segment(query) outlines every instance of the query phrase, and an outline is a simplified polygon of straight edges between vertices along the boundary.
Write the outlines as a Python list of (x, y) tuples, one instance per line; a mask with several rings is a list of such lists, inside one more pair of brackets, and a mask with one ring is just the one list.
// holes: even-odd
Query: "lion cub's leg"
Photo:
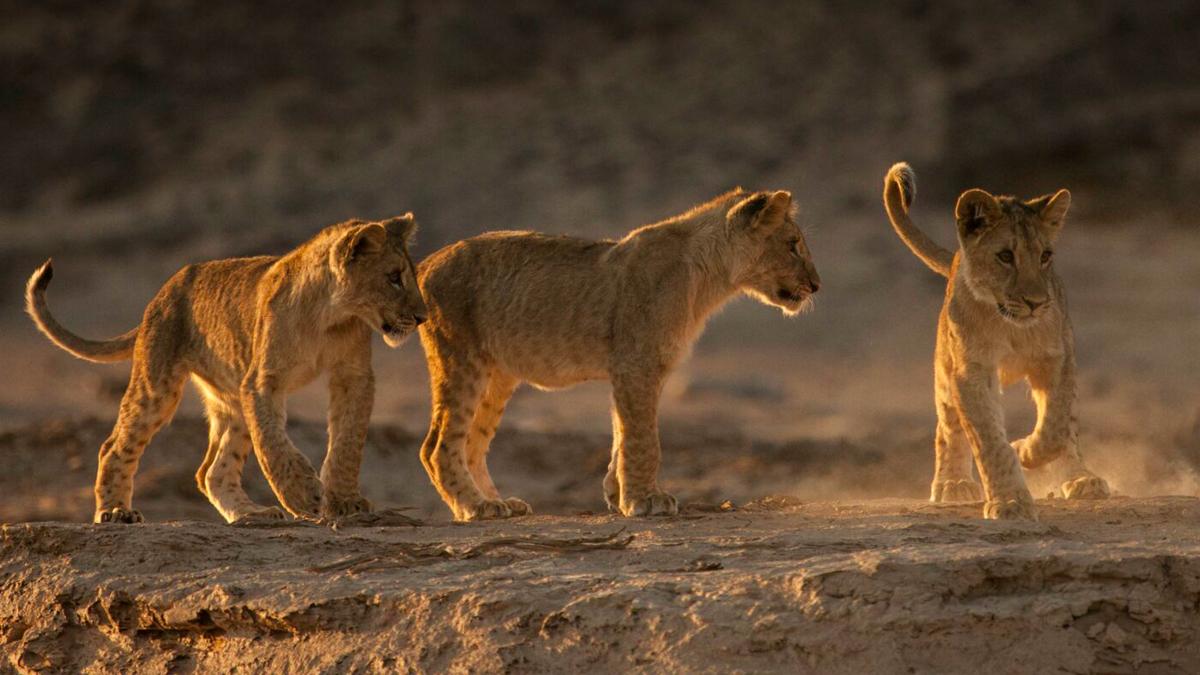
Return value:
[(458, 520), (474, 520), (511, 517), (512, 509), (505, 501), (485, 494), (476, 483), (467, 465), (466, 456), (466, 440), (485, 386), (485, 370), (481, 359), (438, 338), (422, 334), (431, 376), (432, 414), (430, 431), (421, 449), (421, 459), (433, 484)]
[(1106, 480), (1095, 474), (1086, 467), (1076, 445), (1072, 444), (1061, 457), (1050, 465), (1063, 477), (1060, 488), (1065, 499), (1106, 499), (1111, 496), (1111, 490)]
[(94, 522), (114, 522), (131, 523), (142, 522), (143, 516), (132, 508), (133, 477), (137, 470), (140, 457), (153, 435), (174, 415), (182, 394), (184, 375), (175, 371), (154, 373), (136, 355), (130, 381), (122, 400), (118, 419), (112, 433), (101, 447), (95, 488), (96, 504)]
[(202, 491), (227, 521), (232, 522), (247, 517), (273, 519), (285, 519), (286, 513), (276, 506), (262, 506), (252, 501), (245, 492), (242, 483), (242, 474), (245, 461), (252, 449), (249, 433), (240, 413), (220, 403), (211, 401), (206, 401), (210, 423), (210, 442), (207, 454), (196, 478)]
[(620, 513), (620, 497), (621, 493), (620, 482), (617, 475), (618, 457), (621, 444), (621, 428), (615, 405), (611, 412), (613, 428), (613, 441), (610, 460), (603, 484), (604, 496), (609, 512)]
[[(1112, 494), (1106, 481), (1092, 472), (1085, 464), (1076, 445), (1072, 443), (1058, 458), (1038, 468), (1026, 470), (1027, 479), (1037, 494), (1050, 493), (1068, 499), (1106, 499)], [(1019, 448), (1028, 439), (1021, 439), (1013, 442), (1014, 448)]]
[(1032, 368), (1028, 376), (1038, 412), (1038, 420), (1034, 430), (1028, 437), (1012, 442), (1023, 467), (1030, 471), (1036, 482), (1052, 481), (1066, 499), (1103, 499), (1110, 496), (1110, 489), (1106, 481), (1087, 468), (1078, 449), (1078, 424), (1073, 409), (1076, 397), (1073, 355), (1069, 350), (1063, 360)]
[(260, 467), (273, 491), (286, 510), (297, 516), (318, 514), (324, 490), (319, 478), (312, 465), (290, 440), (286, 433), (285, 396), (281, 389), (281, 384), (269, 378), (263, 378), (261, 383), (252, 374), (242, 386), (240, 401)]
[(514, 497), (502, 498), (494, 484), (487, 466), (487, 454), (503, 415), (505, 407), (520, 381), (497, 368), (493, 368), (488, 378), (481, 401), (474, 417), (465, 447), (467, 467), (478, 488), (490, 499), (502, 499), (510, 508), (514, 516), (531, 514), (533, 509), (524, 501)]
[(947, 402), (939, 401), (938, 410), (939, 419), (935, 439), (935, 475), (931, 490), (931, 502), (979, 502), (984, 500), (984, 493), (982, 485), (975, 481), (972, 474), (974, 462), (969, 442), (962, 428), (957, 411)]
[(1037, 520), (1037, 508), (1028, 489), (1016, 455), (1006, 438), (994, 370), (985, 366), (971, 364), (951, 382), (953, 400), (957, 403), (962, 426), (970, 441), (981, 476), (985, 494), (984, 517), (991, 519), (1006, 519)]
[(661, 489), (657, 482), (661, 453), (658, 436), (657, 409), (662, 379), (647, 375), (617, 375), (612, 378), (615, 419), (614, 425), (615, 473), (620, 490), (619, 505), (621, 513), (627, 516), (671, 515), (678, 513), (677, 499)]
[(360, 492), (360, 469), (374, 397), (374, 379), (370, 365), (370, 344), (355, 353), (354, 357), (347, 362), (335, 364), (330, 368), (329, 384), (330, 400), (328, 412), (329, 448), (321, 469), (321, 481), (325, 488), (320, 514), (326, 518), (334, 518), (372, 511), (372, 505)]

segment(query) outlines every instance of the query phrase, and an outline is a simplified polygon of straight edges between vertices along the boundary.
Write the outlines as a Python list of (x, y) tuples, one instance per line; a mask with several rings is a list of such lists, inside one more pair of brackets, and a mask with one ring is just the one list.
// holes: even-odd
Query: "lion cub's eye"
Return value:
[(1041, 263), (1044, 265), (1050, 262), (1053, 256), (1053, 251), (1047, 250), (1042, 253), (1041, 258)]
[(799, 240), (790, 240), (788, 243), (789, 251), (792, 256), (799, 257), (799, 250), (798, 248)]
[(1012, 264), (1014, 260), (1014, 256), (1012, 251), (1008, 249), (1004, 249), (997, 254), (997, 259), (1001, 262), (1005, 264)]
[(389, 282), (398, 289), (401, 287), (402, 281), (402, 275), (400, 271), (392, 271), (388, 276)]

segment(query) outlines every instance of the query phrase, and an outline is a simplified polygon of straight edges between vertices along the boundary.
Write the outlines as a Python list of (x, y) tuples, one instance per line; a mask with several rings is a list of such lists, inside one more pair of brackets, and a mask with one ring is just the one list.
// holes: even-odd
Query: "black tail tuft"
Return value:
[(34, 288), (38, 291), (45, 291), (53, 277), (52, 259), (48, 259), (37, 273), (34, 283)]

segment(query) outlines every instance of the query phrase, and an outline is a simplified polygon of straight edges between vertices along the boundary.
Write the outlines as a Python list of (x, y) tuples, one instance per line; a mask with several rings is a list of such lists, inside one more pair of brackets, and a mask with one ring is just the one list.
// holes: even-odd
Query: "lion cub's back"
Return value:
[(515, 373), (559, 367), (583, 369), (592, 378), (594, 366), (604, 363), (612, 308), (618, 273), (608, 255), (616, 243), (528, 232), (494, 232), (463, 240), (432, 254), (418, 266), (418, 277), (434, 326), (470, 336), (500, 361), (508, 362)]
[(177, 336), (193, 367), (200, 371), (216, 370), (221, 372), (201, 373), (211, 378), (224, 379), (235, 376), (234, 371), (245, 365), (250, 357), (250, 336), (257, 312), (259, 282), (278, 258), (271, 256), (217, 260), (185, 266), (165, 284), (147, 308), (145, 317), (167, 330), (180, 330), (189, 334)]

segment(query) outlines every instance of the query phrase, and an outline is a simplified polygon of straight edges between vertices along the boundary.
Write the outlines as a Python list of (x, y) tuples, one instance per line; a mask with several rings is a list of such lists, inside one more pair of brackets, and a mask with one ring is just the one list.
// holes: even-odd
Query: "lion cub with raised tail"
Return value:
[(819, 278), (795, 218), (790, 193), (735, 191), (669, 220), (637, 229), (618, 241), (597, 241), (527, 232), (493, 232), (462, 241), (434, 253), (419, 265), (418, 278), (429, 309), (429, 321), (419, 329), (431, 376), (432, 422), (420, 456), (434, 485), (459, 521), (530, 514), (528, 503), (516, 498), (502, 499), (488, 472), (486, 456), (506, 403), (522, 380), (542, 389), (564, 388), (586, 380), (608, 379), (612, 384), (613, 450), (603, 490), (609, 508), (630, 517), (677, 513), (677, 500), (658, 485), (660, 451), (656, 414), (664, 380), (698, 337), (708, 316), (737, 293), (747, 293), (792, 315), (802, 310), (819, 287)]
[[(931, 497), (933, 502), (984, 501), (984, 518), (1037, 520), (1037, 509), (1021, 468), (1045, 470), (1067, 499), (1106, 498), (1110, 493), (1107, 483), (1084, 466), (1077, 442), (1075, 363), (1072, 329), (1067, 316), (1063, 284), (1053, 270), (1053, 249), (1071, 203), (1068, 190), (1026, 201), (972, 189), (959, 196), (955, 209), (959, 247), (954, 254), (932, 241), (909, 219), (908, 212), (915, 195), (915, 176), (907, 163), (894, 165), (885, 177), (884, 205), (897, 234), (926, 265), (949, 280), (938, 327), (935, 360), (936, 403), (938, 419), (935, 444), (936, 466)], [(1028, 437), (1008, 443), (999, 396), (1000, 387), (1023, 377), (1028, 381), (1039, 413), (1036, 427)], [(972, 480), (972, 452), (983, 484)]]
[[(202, 394), (210, 424), (210, 445), (196, 478), (200, 489), (229, 523), (245, 517), (284, 518), (282, 510), (253, 503), (242, 488), (241, 471), (251, 445), (275, 495), (291, 514), (333, 517), (371, 509), (359, 491), (358, 475), (373, 399), (370, 333), (379, 331), (388, 345), (397, 348), (427, 316), (406, 244), (416, 228), (411, 214), (381, 222), (352, 221), (328, 227), (288, 255), (222, 260), (187, 266), (171, 278), (149, 304), (139, 327), (109, 341), (86, 340), (65, 329), (50, 314), (44, 297), (53, 272), (49, 260), (32, 275), (27, 286), (27, 309), (41, 331), (58, 346), (80, 358), (103, 363), (132, 359), (132, 373), (114, 430), (101, 447), (96, 487), (95, 522), (140, 522), (143, 516), (131, 506), (133, 479), (140, 456), (156, 431), (172, 418), (189, 375)], [(329, 447), (320, 476), (286, 436), (285, 397), (325, 371), (329, 371)]]

